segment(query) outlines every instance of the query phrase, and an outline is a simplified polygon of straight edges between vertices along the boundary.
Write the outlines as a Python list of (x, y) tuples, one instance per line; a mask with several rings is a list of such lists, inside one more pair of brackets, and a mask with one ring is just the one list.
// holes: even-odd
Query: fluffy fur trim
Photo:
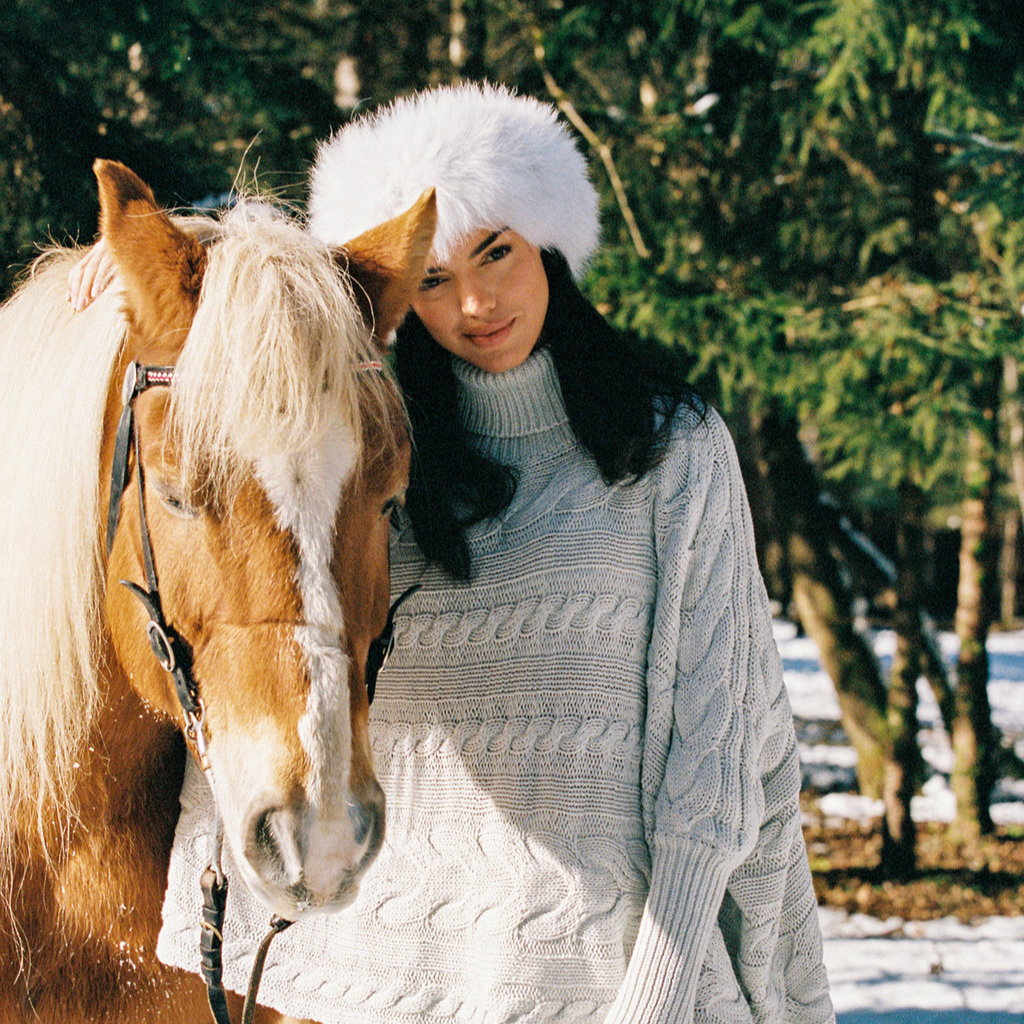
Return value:
[(559, 249), (578, 278), (597, 245), (599, 233), (596, 191), (588, 178), (586, 161), (552, 106), (491, 84), (468, 84), (423, 91), (348, 123), (319, 148), (311, 179), (310, 231), (324, 242), (340, 245), (409, 208), (429, 186), (437, 189), (438, 221), (432, 257), (443, 263), (466, 235), (479, 230), (510, 227), (537, 247)]

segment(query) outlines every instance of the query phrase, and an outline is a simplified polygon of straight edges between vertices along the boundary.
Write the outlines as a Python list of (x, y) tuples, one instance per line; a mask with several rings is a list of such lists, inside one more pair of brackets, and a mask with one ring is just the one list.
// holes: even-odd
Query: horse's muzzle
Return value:
[(351, 903), (357, 892), (359, 880), (379, 851), (384, 837), (384, 796), (375, 781), (368, 794), (360, 799), (350, 798), (339, 815), (326, 816), (309, 804), (264, 808), (251, 812), (246, 821), (244, 854), (248, 869), (257, 876), (256, 893), (280, 916), (293, 919), (309, 910), (337, 910)]

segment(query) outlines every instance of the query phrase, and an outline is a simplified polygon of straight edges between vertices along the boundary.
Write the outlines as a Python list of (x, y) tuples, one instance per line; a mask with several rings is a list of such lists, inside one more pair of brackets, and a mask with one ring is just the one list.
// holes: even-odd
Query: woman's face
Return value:
[(539, 249), (508, 228), (497, 231), (483, 229), (469, 236), (443, 266), (429, 264), (411, 306), (433, 338), (448, 351), (487, 372), (501, 373), (519, 366), (532, 352), (540, 335), (548, 307), (548, 284)]

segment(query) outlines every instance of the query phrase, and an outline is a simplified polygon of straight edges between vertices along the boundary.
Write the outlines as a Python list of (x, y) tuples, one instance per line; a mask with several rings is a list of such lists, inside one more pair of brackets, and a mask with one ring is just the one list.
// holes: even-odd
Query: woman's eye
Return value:
[(504, 258), (512, 251), (511, 245), (506, 243), (497, 245), (485, 253), (485, 262), (494, 262)]
[(443, 283), (444, 279), (438, 275), (434, 275), (423, 278), (420, 283), (419, 288), (420, 291), (429, 291), (435, 289)]

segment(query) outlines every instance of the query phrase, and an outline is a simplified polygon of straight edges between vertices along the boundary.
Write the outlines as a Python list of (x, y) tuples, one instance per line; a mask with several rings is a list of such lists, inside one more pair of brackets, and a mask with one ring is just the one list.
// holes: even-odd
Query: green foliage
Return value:
[(889, 275), (866, 282), (863, 292), (834, 310), (815, 310), (794, 316), (789, 323), (803, 349), (802, 358), (813, 362), (818, 373), (804, 376), (806, 385), (794, 399), (806, 420), (817, 425), (818, 453), (833, 479), (843, 480), (849, 475), (880, 484), (886, 490), (895, 490), (904, 479), (931, 493), (933, 500), (957, 500), (963, 431), (980, 413), (970, 387), (972, 367), (985, 368), (1008, 339), (1006, 315), (981, 306), (972, 279), (958, 278), (940, 287), (926, 280), (908, 280)]
[[(681, 353), (701, 386), (726, 412), (780, 402), (799, 413), (815, 438), (816, 456), (834, 479), (865, 494), (883, 494), (905, 477), (953, 500), (963, 432), (978, 414), (966, 381), (972, 368), (1014, 350), (1024, 289), (1021, 254), (1024, 201), (1024, 12), (993, 0), (814, 0), (805, 3), (687, 0), (462, 0), (468, 54), (458, 68), (450, 62), (452, 0), (402, 0), (386, 5), (300, 0), (240, 5), (218, 0), (65, 4), (52, 0), (11, 0), (0, 13), (0, 198), (0, 243), (5, 268), (25, 259), (45, 236), (90, 238), (95, 226), (95, 196), (89, 166), (97, 155), (124, 159), (152, 182), (162, 201), (190, 203), (251, 176), (286, 200), (302, 202), (304, 174), (316, 142), (348, 117), (352, 108), (474, 69), (570, 107), (606, 149), (588, 154), (601, 192), (606, 248), (591, 270), (586, 286), (617, 325)], [(345, 61), (356, 72), (357, 92), (338, 104)]]
[[(648, 5), (564, 4), (536, 18), (551, 74), (608, 148), (623, 183), (615, 196), (599, 166), (608, 248), (592, 269), (587, 286), (619, 326), (683, 352), (699, 385), (728, 413), (752, 414), (779, 401), (799, 414), (817, 461), (835, 486), (867, 503), (893, 504), (892, 493), (904, 479), (924, 487), (933, 506), (952, 507), (963, 497), (963, 441), (967, 430), (985, 416), (970, 381), (1019, 349), (1024, 280), (1020, 213), (1024, 212), (1024, 117), (1024, 11), (971, 0), (830, 0), (801, 4), (659, 0)], [(626, 205), (651, 256), (642, 259), (626, 226)]]
[(411, 20), (398, 11), (392, 19), (354, 5), (292, 0), (269, 4), (238, 4), (219, 0), (101, 3), (96, 0), (11, 0), (0, 8), (0, 102), (6, 158), (0, 158), (0, 193), (17, 192), (17, 201), (0, 206), (0, 265), (7, 268), (32, 256), (32, 245), (48, 237), (90, 240), (96, 226), (96, 197), (90, 167), (97, 156), (123, 160), (151, 183), (162, 203), (187, 205), (229, 191), (236, 182), (257, 178), (261, 188), (294, 202), (303, 200), (306, 167), (317, 143), (343, 121), (348, 111), (335, 104), (335, 73), (339, 55), (358, 52), (364, 42), (379, 53), (375, 87), (391, 90), (409, 83), (410, 68), (393, 66), (389, 57), (397, 23), (408, 51)]
[[(726, 411), (781, 401), (798, 411), (815, 436), (817, 456), (832, 478), (867, 493), (886, 493), (906, 478), (932, 491), (934, 500), (956, 500), (963, 433), (980, 413), (967, 382), (973, 368), (1014, 350), (1022, 294), (1016, 213), (1023, 194), (1021, 153), (1007, 137), (1020, 132), (1022, 22), (1000, 4), (949, 0), (893, 4), (879, 0), (827, 0), (803, 5), (661, 0), (647, 5), (556, 4), (535, 22), (550, 73), (609, 149), (622, 180), (621, 195), (604, 189), (608, 249), (591, 271), (587, 287), (622, 328), (684, 351), (699, 382)], [(641, 258), (624, 220), (627, 205), (651, 257)]]
[[(27, 136), (23, 122), (17, 111), (0, 98), (0, 212), (0, 253), (18, 253), (30, 251), (34, 243), (46, 234), (48, 204), (41, 188), (41, 175), (31, 138)], [(4, 277), (2, 264), (0, 266), (0, 288)]]

